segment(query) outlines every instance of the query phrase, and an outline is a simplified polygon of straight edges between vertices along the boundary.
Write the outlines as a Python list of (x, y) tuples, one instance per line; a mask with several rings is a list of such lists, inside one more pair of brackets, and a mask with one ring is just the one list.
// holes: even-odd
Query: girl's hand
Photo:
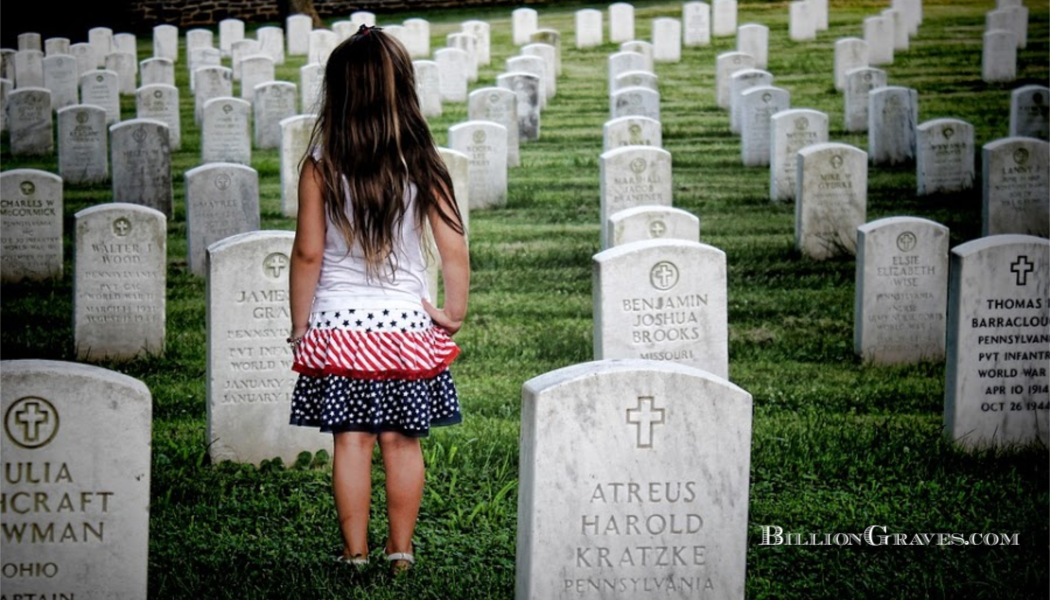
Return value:
[(424, 298), (422, 301), (424, 308), (436, 325), (447, 331), (450, 336), (459, 331), (463, 324), (463, 319), (455, 319), (445, 313), (445, 310), (437, 308)]

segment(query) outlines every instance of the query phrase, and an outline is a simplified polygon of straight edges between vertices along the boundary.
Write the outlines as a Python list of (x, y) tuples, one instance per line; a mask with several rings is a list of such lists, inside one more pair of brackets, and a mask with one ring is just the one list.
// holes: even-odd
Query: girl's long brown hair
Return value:
[(394, 246), (397, 234), (406, 216), (406, 190), (412, 182), (417, 189), (414, 219), (421, 228), (432, 209), (455, 231), (463, 233), (462, 219), (456, 203), (450, 176), (439, 154), (418, 102), (412, 61), (402, 44), (379, 29), (364, 27), (334, 49), (327, 61), (321, 94), (322, 102), (308, 148), (322, 148), (317, 166), (320, 172), (327, 214), (345, 239), (348, 249), (358, 244), (364, 255), (368, 273), (374, 275), (395, 268)]

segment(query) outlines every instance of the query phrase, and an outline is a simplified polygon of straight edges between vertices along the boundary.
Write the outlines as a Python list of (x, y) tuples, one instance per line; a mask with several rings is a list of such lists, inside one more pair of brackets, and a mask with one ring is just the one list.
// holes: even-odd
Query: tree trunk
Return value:
[(278, 0), (280, 10), (283, 17), (296, 14), (303, 14), (311, 17), (314, 28), (323, 28), (325, 25), (321, 19), (314, 6), (313, 0)]

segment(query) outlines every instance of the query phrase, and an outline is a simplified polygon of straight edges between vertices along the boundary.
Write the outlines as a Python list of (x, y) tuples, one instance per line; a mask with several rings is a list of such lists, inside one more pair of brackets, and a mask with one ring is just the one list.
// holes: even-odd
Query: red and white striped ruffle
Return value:
[(453, 362), (460, 350), (444, 330), (437, 327), (431, 327), (417, 332), (380, 332), (349, 329), (313, 328), (309, 330), (295, 350), (294, 371), (311, 376), (335, 375), (366, 379), (418, 379), (431, 378), (441, 373)]

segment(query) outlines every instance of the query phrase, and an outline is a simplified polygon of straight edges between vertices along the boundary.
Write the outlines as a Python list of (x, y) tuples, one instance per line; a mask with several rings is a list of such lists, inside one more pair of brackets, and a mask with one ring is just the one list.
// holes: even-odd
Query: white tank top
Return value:
[(344, 238), (326, 212), (325, 246), (319, 282), (315, 292), (313, 307), (315, 312), (357, 307), (395, 307), (415, 310), (421, 308), (421, 298), (431, 300), (427, 284), (426, 261), (422, 247), (423, 229), (415, 221), (416, 185), (410, 184), (406, 189), (405, 216), (394, 240), (392, 266), (385, 263), (380, 273), (369, 276), (366, 271), (366, 263), (358, 243), (348, 254)]

